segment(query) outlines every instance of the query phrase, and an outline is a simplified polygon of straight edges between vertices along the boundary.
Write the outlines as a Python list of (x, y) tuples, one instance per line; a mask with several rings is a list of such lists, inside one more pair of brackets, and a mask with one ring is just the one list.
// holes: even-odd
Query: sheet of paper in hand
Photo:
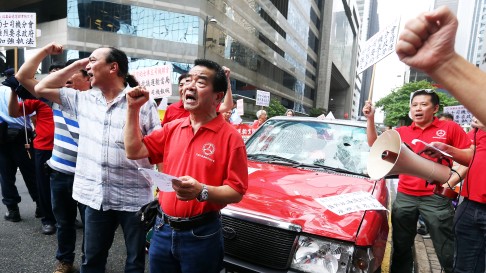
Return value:
[(418, 141), (419, 142), (425, 145), (426, 147), (436, 151), (447, 157), (448, 157), (452, 158), (453, 157), (449, 154), (431, 145), (430, 144), (419, 139), (413, 139), (411, 143), (414, 145), (416, 145)]
[(167, 174), (156, 171), (151, 169), (143, 168), (138, 168), (138, 169), (145, 178), (149, 181), (154, 184), (158, 187), (160, 191), (169, 192), (170, 192), (174, 191), (172, 187), (172, 180), (174, 179), (178, 179), (178, 178)]

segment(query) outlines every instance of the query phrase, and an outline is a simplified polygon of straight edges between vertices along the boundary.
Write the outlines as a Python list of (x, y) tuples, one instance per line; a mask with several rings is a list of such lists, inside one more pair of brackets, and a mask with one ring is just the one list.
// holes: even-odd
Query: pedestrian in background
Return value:
[[(153, 200), (151, 185), (139, 172), (137, 168), (153, 168), (147, 159), (137, 160), (130, 160), (126, 158), (123, 139), (127, 106), (126, 93), (138, 85), (134, 77), (128, 74), (128, 58), (124, 52), (111, 46), (94, 50), (88, 58), (79, 60), (65, 68), (44, 78), (35, 87), (36, 94), (61, 105), (66, 112), (76, 116), (79, 123), (79, 135), (78, 152), (73, 189), (73, 198), (79, 202), (86, 205), (85, 216), (84, 241), (85, 252), (82, 259), (81, 272), (104, 272), (109, 251), (118, 225), (120, 225), (124, 234), (127, 257), (125, 263), (125, 272), (144, 272), (145, 260), (145, 232), (136, 213), (143, 205)], [(161, 125), (154, 102), (151, 101), (142, 106), (140, 113), (141, 123), (138, 131), (146, 135)], [(76, 72), (85, 68), (90, 76), (92, 89), (82, 92), (63, 87), (68, 79)]]
[[(35, 177), (35, 173), (33, 153), (33, 147), (30, 145), (32, 141), (33, 135), (30, 119), (28, 115), (17, 118), (14, 118), (9, 115), (8, 109), (11, 93), (15, 91), (19, 84), (15, 78), (13, 69), (9, 69), (5, 73), (7, 77), (0, 86), (0, 181), (3, 204), (7, 207), (7, 211), (4, 217), (5, 220), (13, 222), (21, 221), (21, 217), (18, 204), (22, 201), (15, 183), (16, 179), (17, 168), (19, 169), (32, 199), (36, 204), (35, 217), (38, 218), (42, 215), (38, 203), (38, 195)], [(27, 149), (25, 144), (29, 144)]]
[(284, 114), (287, 116), (295, 116), (295, 114), (293, 110), (291, 109), (287, 109), (286, 113)]
[[(454, 237), (452, 231), (452, 225), (454, 214), (451, 200), (433, 193), (434, 186), (428, 183), (423, 179), (408, 175), (400, 174), (396, 198), (392, 206), (392, 228), (393, 248), (391, 269), (392, 273), (402, 272), (409, 273), (413, 271), (413, 249), (414, 239), (417, 233), (418, 214), (422, 215), (429, 232), (441, 266), (446, 273), (453, 273)], [(410, 126), (403, 126), (396, 129), (404, 143), (408, 144), (414, 152), (418, 153), (423, 149), (423, 145), (413, 145), (411, 140), (418, 139), (427, 142), (440, 141), (461, 148), (468, 148), (471, 144), (464, 130), (456, 123), (438, 120), (434, 115), (438, 111), (440, 102), (437, 94), (431, 89), (423, 89), (412, 92), (410, 108), (411, 117), (413, 121)], [(371, 147), (377, 138), (376, 128), (374, 121), (374, 109), (369, 101), (363, 107), (363, 113), (367, 120), (367, 131), (368, 143)], [(447, 166), (453, 162), (440, 161)], [(428, 160), (432, 158), (425, 156)]]
[[(50, 174), (46, 162), (52, 155), (54, 135), (54, 125), (52, 109), (43, 101), (36, 99), (26, 99), (21, 102), (18, 102), (17, 92), (11, 92), (11, 98), (9, 102), (9, 114), (13, 117), (20, 117), (25, 114), (29, 115), (35, 113), (36, 115), (36, 129), (35, 127), (36, 136), (33, 141), (36, 182), (39, 196), (39, 204), (42, 214), (41, 223), (42, 221), (42, 233), (46, 235), (53, 235), (56, 231), (56, 221), (52, 209), (51, 197), (50, 178)], [(57, 66), (50, 66), (49, 73), (57, 71)]]
[(256, 112), (257, 120), (255, 120), (252, 126), (253, 129), (256, 129), (262, 125), (267, 119), (267, 112), (265, 110), (261, 109)]
[(163, 128), (143, 137), (139, 129), (139, 109), (149, 98), (149, 92), (142, 88), (131, 90), (127, 95), (129, 106), (126, 119), (125, 140), (127, 157), (133, 159), (149, 158), (152, 163), (163, 162), (164, 172), (178, 178), (171, 181), (174, 192), (159, 192), (160, 213), (156, 220), (149, 253), (150, 272), (167, 273), (177, 272), (188, 273), (216, 273), (221, 271), (224, 257), (223, 240), (220, 212), (227, 204), (239, 202), (246, 191), (248, 184), (248, 177), (246, 149), (240, 134), (219, 115), (216, 110), (227, 90), (227, 81), (223, 69), (217, 63), (207, 60), (196, 60), (194, 66), (190, 71), (185, 83), (183, 100), (184, 108), (190, 112), (190, 116), (167, 124)]

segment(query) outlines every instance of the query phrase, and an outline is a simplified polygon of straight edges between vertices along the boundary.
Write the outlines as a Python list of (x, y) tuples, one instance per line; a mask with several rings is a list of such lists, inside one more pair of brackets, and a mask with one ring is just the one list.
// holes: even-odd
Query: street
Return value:
[[(0, 272), (25, 273), (29, 272), (50, 273), (54, 271), (56, 262), (55, 255), (57, 244), (56, 235), (43, 235), (41, 232), (41, 220), (34, 217), (35, 205), (28, 194), (25, 184), (19, 172), (18, 171), (16, 184), (23, 201), (19, 204), (22, 221), (15, 223), (3, 220), (3, 217), (8, 209), (2, 204), (0, 211), (1, 215), (0, 236)], [(111, 248), (106, 268), (106, 272), (124, 272), (125, 250), (123, 235), (120, 227), (117, 231), (113, 245)], [(82, 229), (78, 229), (75, 264), (76, 269), (79, 269), (81, 248)], [(148, 272), (147, 264), (146, 266), (146, 272)]]

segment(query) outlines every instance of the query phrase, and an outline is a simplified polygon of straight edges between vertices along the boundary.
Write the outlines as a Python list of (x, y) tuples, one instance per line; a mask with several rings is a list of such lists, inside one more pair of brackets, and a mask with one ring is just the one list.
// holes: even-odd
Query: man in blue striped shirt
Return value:
[[(72, 198), (72, 193), (78, 148), (79, 130), (79, 125), (76, 116), (64, 111), (62, 106), (56, 103), (52, 103), (52, 107), (55, 127), (54, 136), (54, 147), (51, 158), (47, 162), (50, 172), (51, 194), (52, 210), (56, 220), (58, 248), (56, 254), (57, 263), (55, 273), (72, 272), (75, 255), (76, 232), (75, 225), (78, 202)], [(22, 85), (33, 94), (36, 95), (34, 87), (38, 83), (33, 77), (37, 68), (44, 58), (52, 54), (58, 53), (56, 48), (60, 46), (51, 43), (40, 50), (29, 60), (24, 63), (16, 76)], [(90, 90), (90, 83), (88, 73), (84, 70), (79, 70), (74, 73), (65, 84), (66, 87), (81, 91)], [(84, 205), (79, 204), (81, 214), (81, 218), (84, 222)], [(67, 65), (73, 62), (68, 61)]]

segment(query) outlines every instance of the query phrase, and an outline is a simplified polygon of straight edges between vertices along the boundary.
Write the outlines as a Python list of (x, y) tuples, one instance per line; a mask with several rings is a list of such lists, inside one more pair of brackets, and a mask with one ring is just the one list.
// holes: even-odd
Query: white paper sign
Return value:
[(370, 193), (366, 192), (352, 192), (354, 193), (349, 193), (332, 196), (328, 197), (320, 198), (315, 199), (318, 203), (325, 207), (329, 210), (338, 215), (342, 215), (358, 211), (369, 210), (387, 210), (384, 206), (375, 199)]
[(140, 85), (146, 87), (148, 91), (150, 91), (152, 98), (161, 98), (168, 97), (172, 95), (172, 82), (171, 84), (172, 65), (163, 65), (159, 66), (143, 68), (129, 72), (136, 78)]
[(397, 40), (398, 34), (399, 24), (399, 20), (396, 20), (395, 22), (376, 34), (365, 42), (363, 46), (361, 46), (361, 51), (359, 56), (357, 73), (359, 74), (367, 68), (376, 63), (391, 53), (395, 51), (395, 45)]
[(458, 105), (456, 106), (445, 106), (443, 112), (445, 113), (449, 113), (453, 115), (454, 119), (455, 122), (461, 125), (469, 125), (471, 124), (473, 115), (462, 105)]
[(167, 174), (156, 171), (151, 169), (143, 168), (138, 168), (138, 169), (145, 178), (150, 182), (154, 184), (158, 187), (160, 191), (169, 192), (173, 192), (174, 190), (172, 187), (172, 182), (173, 178), (178, 180), (178, 178)]
[(26, 13), (4, 12), (0, 12), (0, 46), (32, 47), (36, 47), (36, 13)]
[(259, 90), (257, 90), (256, 99), (256, 105), (260, 106), (264, 106), (268, 107), (270, 102), (270, 92)]
[(237, 102), (237, 112), (239, 116), (244, 115), (244, 100), (242, 99), (238, 99)]

